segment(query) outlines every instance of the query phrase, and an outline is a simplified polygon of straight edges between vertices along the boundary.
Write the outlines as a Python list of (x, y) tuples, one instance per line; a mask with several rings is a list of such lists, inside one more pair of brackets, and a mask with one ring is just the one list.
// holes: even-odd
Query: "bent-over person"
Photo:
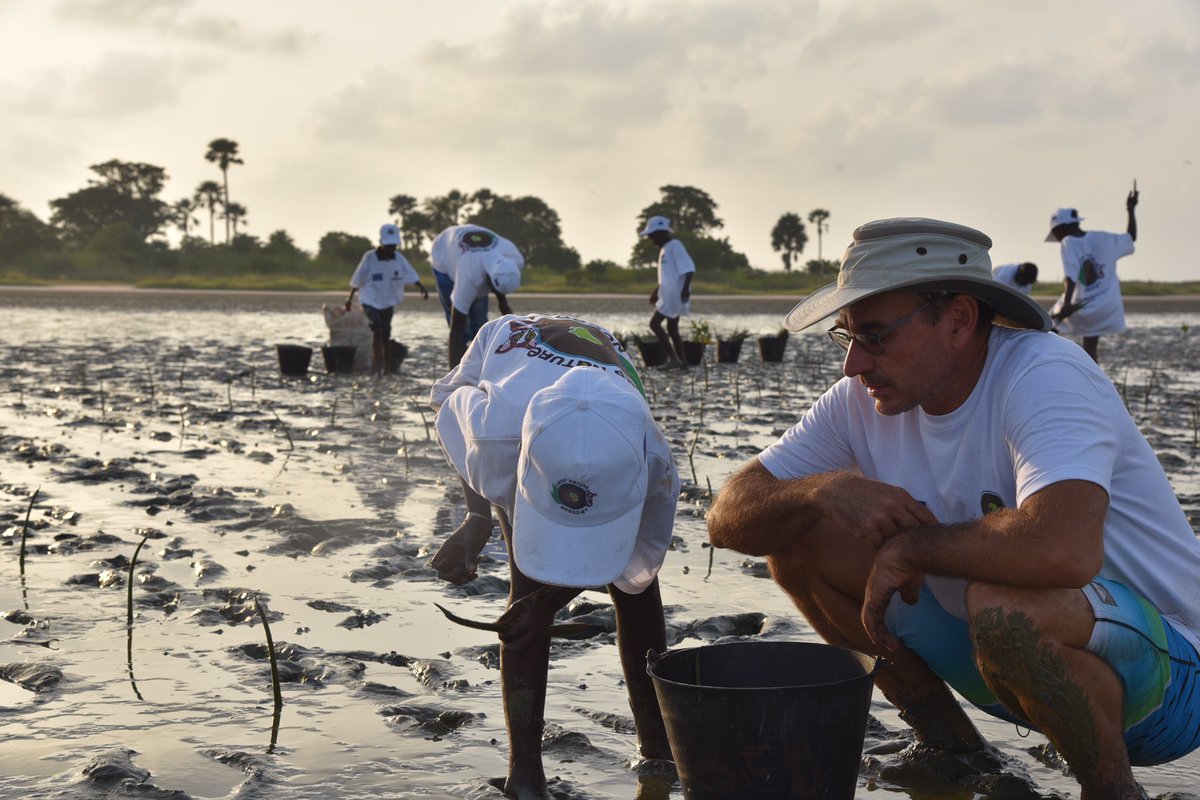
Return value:
[(508, 553), (511, 582), (508, 608), (499, 619), (502, 692), (510, 746), (505, 792), (513, 798), (549, 798), (541, 756), (551, 626), (555, 613), (586, 588), (606, 587), (616, 610), (618, 648), (643, 759), (671, 759), (665, 728), (645, 661), (647, 651), (666, 649), (665, 622), (657, 577), (671, 538), (680, 483), (667, 442), (651, 416), (637, 372), (612, 334), (602, 327), (576, 318), (508, 315), (484, 324), (458, 366), (435, 384), (431, 396), (439, 442), (462, 480), (469, 515), (430, 562), (440, 577), (458, 585), (475, 579), (479, 556), (492, 533), (489, 503), (494, 507)]

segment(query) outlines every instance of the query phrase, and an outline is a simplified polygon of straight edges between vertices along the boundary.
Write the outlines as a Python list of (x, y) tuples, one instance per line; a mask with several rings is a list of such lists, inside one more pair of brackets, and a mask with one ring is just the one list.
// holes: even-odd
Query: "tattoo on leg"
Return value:
[(1079, 777), (1095, 774), (1100, 762), (1095, 712), (1083, 689), (1072, 677), (1063, 658), (1055, 645), (1043, 642), (1032, 619), (1024, 612), (1009, 612), (999, 608), (987, 608), (977, 614), (972, 629), (972, 637), (980, 657), (980, 672), (1003, 702), (1016, 697), (1028, 699), (1012, 710), (1026, 713), (1036, 725), (1052, 739)]

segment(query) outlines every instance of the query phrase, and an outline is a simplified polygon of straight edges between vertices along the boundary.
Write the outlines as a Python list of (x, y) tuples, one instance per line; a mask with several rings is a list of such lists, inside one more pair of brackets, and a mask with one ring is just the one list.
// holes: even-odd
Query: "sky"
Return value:
[[(1140, 192), (1138, 251), (1119, 264), (1123, 280), (1200, 280), (1191, 234), (1200, 205), (1200, 2), (1178, 0), (513, 0), (0, 0), (0, 192), (46, 220), (50, 201), (87, 185), (91, 165), (114, 159), (150, 163), (167, 169), (166, 201), (191, 196), (199, 183), (221, 175), (203, 156), (213, 138), (233, 138), (245, 163), (230, 168), (230, 197), (248, 209), (245, 232), (261, 237), (283, 228), (307, 251), (329, 230), (375, 237), (393, 195), (433, 196), (453, 189), (539, 196), (560, 214), (564, 241), (583, 256), (625, 262), (636, 239), (636, 217), (666, 183), (697, 186), (713, 196), (730, 243), (761, 269), (783, 268), (769, 235), (781, 213), (831, 212), (819, 255), (837, 259), (859, 223), (886, 217), (922, 215), (972, 225), (993, 237), (992, 262), (1034, 261), (1047, 281), (1061, 277), (1058, 245), (1042, 242), (1057, 206), (1078, 207), (1085, 229), (1124, 231), (1124, 200), (1135, 179)], [(819, 256), (811, 225), (803, 260)]]

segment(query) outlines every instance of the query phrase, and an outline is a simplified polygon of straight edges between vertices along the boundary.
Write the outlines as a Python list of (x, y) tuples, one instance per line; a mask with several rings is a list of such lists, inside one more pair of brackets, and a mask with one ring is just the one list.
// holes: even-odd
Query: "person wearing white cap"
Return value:
[[(669, 368), (687, 368), (683, 342), (678, 329), (680, 316), (686, 316), (690, 311), (691, 282), (696, 269), (694, 262), (681, 242), (673, 237), (669, 219), (663, 216), (650, 216), (639, 235), (650, 239), (660, 250), (657, 266), (658, 272), (658, 282), (650, 297), (650, 303), (656, 307), (649, 324), (652, 331), (669, 355)], [(667, 323), (665, 332), (663, 326), (664, 319)]]
[(1121, 234), (1082, 230), (1079, 224), (1082, 220), (1075, 208), (1060, 208), (1051, 217), (1051, 228), (1045, 242), (1060, 242), (1064, 276), (1064, 290), (1051, 312), (1058, 324), (1056, 329), (1064, 333), (1081, 336), (1083, 349), (1097, 361), (1099, 335), (1120, 333), (1126, 330), (1124, 309), (1116, 267), (1117, 260), (1134, 252), (1137, 233), (1135, 210), (1139, 198), (1136, 183), (1126, 199), (1127, 217), (1127, 231)]
[(372, 334), (372, 370), (377, 377), (382, 376), (391, 360), (391, 324), (395, 308), (403, 302), (405, 284), (414, 285), (421, 291), (423, 300), (428, 300), (428, 292), (420, 280), (417, 272), (398, 249), (401, 240), (399, 227), (391, 223), (380, 226), (380, 246), (364, 253), (350, 281), (350, 292), (345, 302), (345, 310), (350, 310), (355, 293), (359, 293), (359, 297)]
[(470, 342), (487, 319), (489, 290), (495, 294), (501, 314), (513, 313), (506, 296), (519, 288), (524, 258), (513, 242), (479, 225), (466, 224), (452, 226), (442, 231), (431, 244), (430, 260), (440, 298), (450, 330), (448, 344), (450, 368), (457, 365)]
[(884, 657), (875, 682), (927, 747), (978, 753), (986, 746), (947, 684), (985, 713), (1043, 733), (1068, 763), (1086, 798), (1142, 798), (1130, 767), (1176, 760), (1200, 745), (1200, 654), (1200, 545), (1161, 466), (1106, 375), (1077, 345), (1047, 332), (1053, 322), (1037, 301), (991, 278), (988, 237), (975, 229), (942, 221), (912, 218), (875, 221), (859, 227), (842, 259), (838, 280), (805, 298), (785, 317), (788, 329), (801, 330), (834, 315), (829, 337), (844, 351), (843, 378), (823, 394), (795, 425), (727, 482), (710, 511), (707, 526), (712, 544), (767, 558), (772, 574), (819, 634), (832, 643)]
[(665, 623), (657, 577), (670, 542), (680, 484), (668, 443), (652, 418), (639, 377), (623, 348), (608, 330), (589, 322), (565, 316), (508, 316), (484, 324), (459, 365), (436, 383), (430, 393), (439, 443), (462, 480), (469, 515), (429, 562), (441, 578), (459, 585), (475, 579), (480, 555), (492, 532), (489, 503), (494, 507), (508, 553), (511, 582), (508, 608), (497, 623), (501, 644), (501, 681), (510, 748), (505, 794), (518, 798), (548, 798), (541, 753), (551, 624), (556, 612), (584, 589), (606, 587), (616, 609), (618, 646), (643, 759), (671, 759), (669, 743), (645, 661), (646, 651), (666, 649)]
[(992, 271), (993, 277), (998, 281), (1030, 295), (1038, 276), (1038, 269), (1035, 263), (1029, 262), (1006, 264), (994, 267)]

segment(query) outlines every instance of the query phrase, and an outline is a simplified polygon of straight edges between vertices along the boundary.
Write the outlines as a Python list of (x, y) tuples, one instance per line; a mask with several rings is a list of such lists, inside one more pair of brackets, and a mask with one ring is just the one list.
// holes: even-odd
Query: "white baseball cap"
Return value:
[(1050, 330), (1052, 323), (1045, 309), (1027, 294), (993, 279), (988, 251), (992, 244), (990, 237), (976, 229), (953, 223), (924, 218), (893, 218), (866, 223), (853, 231), (853, 241), (844, 253), (836, 281), (812, 293), (793, 308), (785, 318), (785, 326), (792, 331), (799, 331), (855, 303), (875, 295), (896, 290), (941, 290), (971, 294), (989, 304), (996, 313), (996, 323), (1011, 327)]
[(1051, 217), (1050, 230), (1044, 241), (1051, 242), (1058, 242), (1058, 238), (1054, 236), (1053, 231), (1057, 226), (1066, 225), (1077, 224), (1083, 220), (1078, 214), (1077, 209), (1071, 208), (1058, 208)]
[(380, 245), (395, 245), (399, 246), (401, 242), (400, 230), (396, 225), (388, 223), (381, 226), (380, 231)]
[(647, 236), (654, 232), (661, 231), (671, 232), (670, 220), (664, 216), (652, 216), (647, 221), (644, 228), (639, 235), (643, 237)]
[(648, 485), (646, 439), (651, 421), (645, 401), (626, 381), (598, 367), (569, 368), (555, 383), (534, 394), (524, 415), (513, 523), (514, 555), (517, 566), (527, 575), (543, 583), (575, 587), (599, 587), (619, 579), (630, 562), (638, 536)]
[(496, 291), (502, 294), (508, 294), (514, 292), (520, 287), (521, 275), (520, 269), (512, 258), (500, 257), (492, 260), (488, 263), (486, 270)]

